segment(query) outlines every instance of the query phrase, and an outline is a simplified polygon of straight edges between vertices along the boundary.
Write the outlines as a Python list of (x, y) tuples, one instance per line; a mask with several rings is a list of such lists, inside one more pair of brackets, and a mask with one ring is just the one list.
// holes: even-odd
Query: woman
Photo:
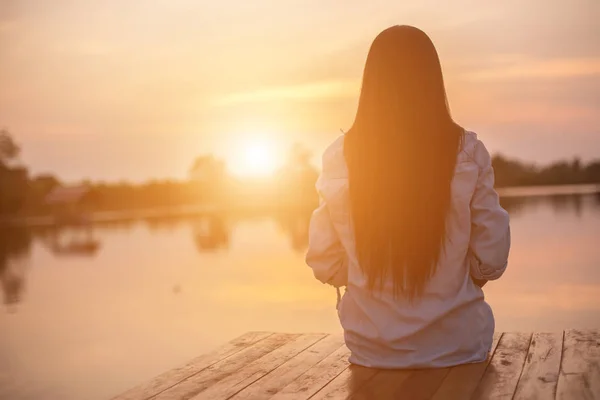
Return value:
[(493, 188), (494, 176), (488, 151), (472, 132), (467, 132), (452, 120), (448, 108), (440, 63), (434, 46), (425, 33), (413, 27), (397, 26), (383, 31), (372, 44), (365, 66), (358, 108), (352, 128), (333, 143), (324, 153), (322, 173), (317, 183), (322, 203), (312, 215), (306, 261), (320, 281), (338, 287), (347, 286), (338, 311), (352, 363), (376, 368), (413, 368), (444, 367), (485, 360), (492, 344), (494, 317), (480, 286), (487, 281), (498, 279), (506, 268), (510, 244), (509, 218)]

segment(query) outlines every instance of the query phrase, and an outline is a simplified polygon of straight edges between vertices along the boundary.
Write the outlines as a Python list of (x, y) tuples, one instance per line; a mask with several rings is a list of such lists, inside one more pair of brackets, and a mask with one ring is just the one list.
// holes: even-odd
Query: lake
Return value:
[[(0, 311), (0, 399), (106, 399), (250, 330), (340, 332), (335, 309), (335, 290), (316, 281), (302, 259), (307, 243), (306, 234), (310, 211), (274, 215), (240, 215), (223, 218), (168, 218), (96, 225), (91, 232), (95, 245), (70, 245), (73, 240), (86, 243), (86, 232), (61, 232), (59, 237), (44, 229), (4, 231), (0, 245), (1, 280), (4, 302)], [(484, 286), (485, 295), (495, 312), (497, 331), (551, 331), (571, 327), (600, 327), (600, 194), (556, 195), (550, 196), (537, 190), (535, 196), (503, 197), (503, 203), (511, 214), (512, 246), (508, 270), (501, 279)]]

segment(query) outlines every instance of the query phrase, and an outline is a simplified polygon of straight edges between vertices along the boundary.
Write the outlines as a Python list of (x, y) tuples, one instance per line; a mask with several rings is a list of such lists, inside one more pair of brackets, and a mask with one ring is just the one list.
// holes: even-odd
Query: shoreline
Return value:
[[(92, 212), (80, 225), (90, 225), (104, 223), (167, 218), (185, 218), (212, 215), (220, 213), (275, 212), (294, 209), (301, 210), (307, 209), (309, 205), (295, 205), (287, 206), (279, 204), (273, 205), (249, 206), (241, 206), (226, 207), (214, 205), (186, 205), (146, 209), (138, 209), (103, 211)], [(535, 197), (581, 195), (590, 195), (600, 193), (600, 184), (568, 184), (566, 185), (507, 187), (496, 189), (501, 198)], [(0, 228), (8, 226), (19, 227), (46, 227), (63, 226), (51, 215), (43, 215), (39, 216), (17, 216), (9, 218), (0, 219)]]

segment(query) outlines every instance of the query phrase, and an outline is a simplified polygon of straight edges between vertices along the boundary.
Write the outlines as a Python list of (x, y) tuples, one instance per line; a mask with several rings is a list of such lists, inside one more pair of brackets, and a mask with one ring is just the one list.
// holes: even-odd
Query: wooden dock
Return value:
[(182, 367), (166, 372), (146, 384), (134, 388), (115, 398), (119, 400), (240, 399), (302, 400), (349, 399), (428, 399), (441, 400), (450, 399), (562, 399), (583, 400), (600, 399), (600, 330), (569, 330), (558, 333), (496, 333), (493, 348), (487, 362), (440, 369), (414, 370), (379, 370), (350, 365), (347, 360), (349, 353), (341, 335), (317, 334), (291, 334), (264, 332), (249, 332), (211, 353), (199, 357)]

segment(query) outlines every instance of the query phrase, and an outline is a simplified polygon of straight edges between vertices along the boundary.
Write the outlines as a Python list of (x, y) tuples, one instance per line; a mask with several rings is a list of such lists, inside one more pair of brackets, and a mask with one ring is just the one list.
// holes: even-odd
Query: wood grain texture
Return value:
[(600, 330), (567, 330), (564, 334), (564, 340), (561, 366), (557, 388), (557, 400), (596, 400), (600, 399)]
[(122, 394), (114, 398), (114, 400), (146, 400), (174, 386), (180, 382), (220, 361), (257, 343), (274, 334), (271, 332), (248, 332), (212, 352), (198, 357), (181, 367), (170, 370), (156, 377), (148, 382), (133, 388)]
[(282, 334), (276, 333), (249, 347), (235, 354), (216, 363), (157, 395), (152, 399), (161, 400), (186, 400), (192, 398), (204, 390), (230, 375), (234, 372), (269, 353), (300, 336), (296, 334)]
[(350, 365), (349, 367), (313, 396), (309, 400), (342, 400), (349, 399), (363, 387), (379, 370), (368, 368), (356, 365)]
[(499, 342), (503, 333), (495, 333), (491, 349), (486, 361), (480, 363), (466, 364), (454, 367), (450, 371), (432, 398), (434, 400), (457, 400), (470, 399), (473, 395), (483, 376), (485, 371), (493, 356)]
[(323, 334), (304, 334), (300, 336), (247, 365), (202, 391), (192, 399), (199, 400), (227, 399), (244, 389), (279, 367), (326, 336)]
[(412, 374), (414, 373), (414, 370), (380, 370), (360, 389), (352, 396), (352, 400), (369, 400), (373, 399), (390, 400), (398, 398), (397, 395), (397, 391), (405, 380)]
[(413, 400), (430, 400), (437, 390), (449, 372), (451, 368), (439, 368), (437, 369), (425, 369), (416, 371), (403, 381), (399, 388), (396, 391), (394, 398), (408, 399)]
[[(198, 357), (182, 367), (166, 372), (148, 383), (134, 388), (119, 396), (114, 400), (268, 400), (366, 400), (407, 399), (411, 400), (516, 399), (600, 400), (600, 330), (568, 330), (563, 333), (495, 333), (491, 353), (485, 362), (440, 369), (406, 370), (381, 370), (350, 365), (348, 359), (350, 353), (344, 344), (342, 335), (314, 334), (287, 334), (264, 332), (253, 332), (243, 335), (211, 353)], [(5, 384), (0, 375), (0, 398), (13, 395), (15, 383)]]
[(231, 398), (231, 400), (265, 400), (270, 398), (313, 366), (337, 350), (344, 346), (344, 340), (341, 334), (328, 335), (328, 336), (314, 344), (251, 385), (241, 391)]
[(475, 399), (490, 399), (499, 400), (506, 399), (510, 400), (514, 395), (528, 351), (532, 335), (528, 333), (505, 333), (502, 337), (486, 370), (477, 388), (473, 397)]
[(273, 400), (303, 400), (308, 399), (324, 387), (349, 366), (348, 358), (350, 353), (346, 346), (343, 346), (315, 365), (272, 397)]
[(522, 372), (515, 394), (514, 399), (519, 400), (554, 399), (555, 398), (560, 366), (562, 352), (563, 332), (558, 333), (534, 333), (531, 342)]

